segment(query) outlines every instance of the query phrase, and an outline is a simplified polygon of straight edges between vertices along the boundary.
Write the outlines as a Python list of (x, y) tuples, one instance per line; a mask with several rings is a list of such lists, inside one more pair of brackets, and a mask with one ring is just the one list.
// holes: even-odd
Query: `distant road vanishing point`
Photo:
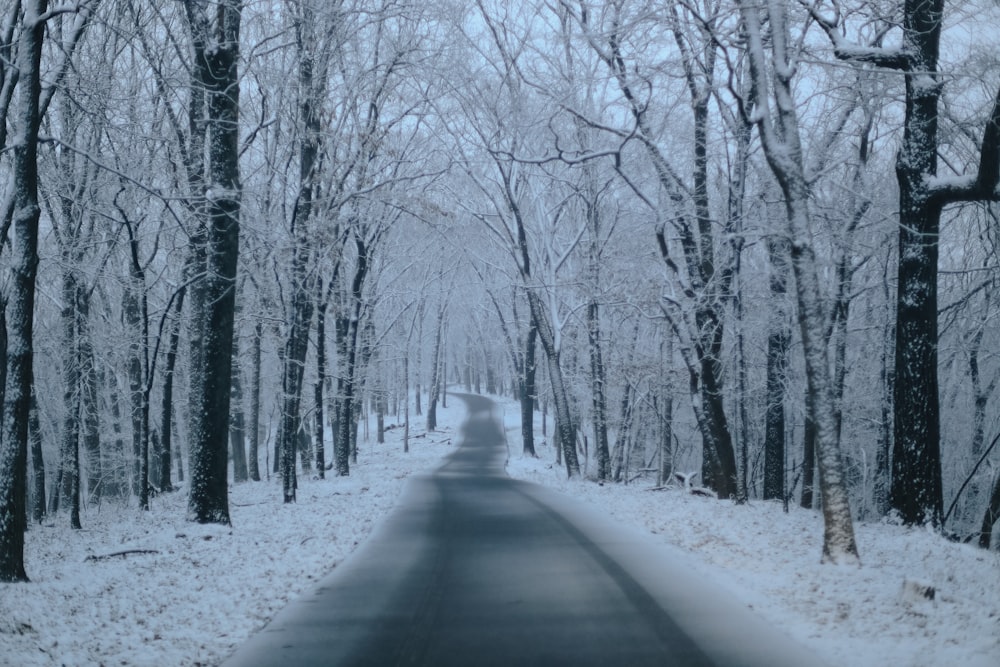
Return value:
[(469, 407), (459, 447), (436, 472), (411, 479), (396, 509), (364, 545), (318, 585), (318, 589), (287, 606), (268, 626), (251, 638), (224, 663), (224, 667), (362, 665), (489, 666), (562, 665), (800, 667), (821, 664), (817, 658), (789, 640), (720, 591), (705, 584), (669, 550), (539, 486), (509, 479), (505, 474), (506, 442), (491, 400), (478, 396), (457, 394)]

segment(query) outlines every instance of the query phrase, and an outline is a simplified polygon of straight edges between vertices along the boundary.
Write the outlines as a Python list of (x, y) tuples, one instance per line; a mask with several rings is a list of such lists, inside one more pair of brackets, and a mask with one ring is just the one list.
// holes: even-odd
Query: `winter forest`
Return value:
[(438, 403), (447, 385), (518, 398), (524, 417), (519, 449), (535, 454), (533, 414), (544, 413), (565, 475), (621, 484), (645, 474), (664, 484), (680, 475), (693, 489), (728, 501), (773, 500), (823, 511), (823, 561), (856, 563), (855, 521), (922, 525), (989, 550), (1000, 513), (1000, 327), (1000, 206), (1000, 7), (992, 0), (760, 0), (452, 2), (276, 0), (9, 0), (0, 24), (0, 581), (28, 580), (24, 533), (45, 517), (81, 528), (81, 507), (114, 502), (141, 508), (184, 482), (189, 521), (228, 524), (230, 484), (253, 484), (269, 473), (281, 478), (281, 503), (294, 503), (300, 476), (348, 476), (365, 451), (357, 446), (359, 419), (376, 414), (379, 428), (422, 420), (434, 431)]

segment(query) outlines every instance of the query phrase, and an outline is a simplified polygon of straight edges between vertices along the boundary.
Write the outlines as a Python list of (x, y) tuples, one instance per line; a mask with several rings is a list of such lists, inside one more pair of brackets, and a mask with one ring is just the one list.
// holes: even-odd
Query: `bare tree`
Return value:
[(836, 58), (853, 63), (869, 63), (905, 74), (905, 112), (902, 143), (897, 156), (896, 171), (899, 190), (899, 260), (897, 276), (894, 382), (894, 427), (890, 505), (908, 525), (928, 522), (939, 527), (943, 513), (938, 365), (938, 241), (943, 207), (955, 203), (1000, 200), (1000, 92), (998, 90), (982, 134), (977, 167), (969, 173), (947, 176), (939, 173), (939, 105), (943, 87), (939, 70), (940, 40), (944, 17), (944, 0), (904, 0), (901, 22), (886, 25), (883, 35), (897, 25), (902, 29), (901, 47), (865, 46), (850, 42), (843, 35), (839, 2), (830, 2), (835, 12), (832, 18), (813, 7), (812, 16), (830, 37)]
[(832, 380), (825, 335), (826, 324), (814, 250), (811, 240), (811, 223), (809, 207), (809, 186), (805, 174), (796, 107), (792, 93), (794, 46), (790, 44), (785, 4), (779, 0), (770, 0), (765, 9), (771, 57), (767, 57), (763, 21), (756, 1), (740, 2), (740, 12), (746, 34), (747, 46), (754, 83), (753, 96), (758, 128), (768, 162), (782, 190), (786, 212), (786, 233), (790, 243), (792, 269), (795, 277), (799, 322), (805, 360), (808, 389), (812, 407), (810, 416), (817, 430), (818, 454), (824, 521), (823, 559), (835, 563), (858, 563), (858, 555), (836, 424), (836, 409), (832, 397)]

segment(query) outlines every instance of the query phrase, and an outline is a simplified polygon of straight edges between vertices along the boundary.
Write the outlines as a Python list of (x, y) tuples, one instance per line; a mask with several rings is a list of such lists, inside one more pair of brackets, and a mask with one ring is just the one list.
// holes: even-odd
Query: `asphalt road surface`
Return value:
[(800, 667), (819, 664), (818, 660), (784, 638), (743, 607), (695, 575), (677, 554), (537, 486), (509, 479), (503, 471), (508, 449), (491, 401), (483, 397), (458, 394), (470, 409), (458, 448), (435, 473), (411, 479), (397, 508), (354, 555), (321, 582), (316, 591), (293, 603), (224, 663), (225, 667), (327, 665), (520, 666), (524, 665), (719, 666)]

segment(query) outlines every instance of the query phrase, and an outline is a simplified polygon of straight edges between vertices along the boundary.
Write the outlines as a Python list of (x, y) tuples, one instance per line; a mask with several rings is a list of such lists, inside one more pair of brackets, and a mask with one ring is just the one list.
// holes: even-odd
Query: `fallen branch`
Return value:
[(131, 549), (105, 554), (87, 556), (84, 560), (84, 562), (105, 560), (115, 557), (123, 557), (132, 554), (158, 554), (159, 550), (145, 549)]

